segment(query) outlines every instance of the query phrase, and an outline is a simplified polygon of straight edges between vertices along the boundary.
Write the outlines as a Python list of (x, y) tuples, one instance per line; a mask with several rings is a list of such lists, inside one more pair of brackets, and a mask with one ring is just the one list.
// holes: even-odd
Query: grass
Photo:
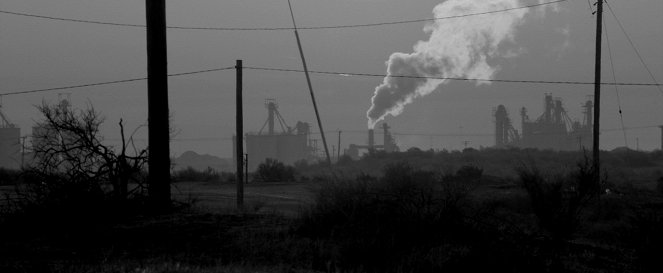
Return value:
[(288, 236), (291, 220), (275, 215), (262, 215), (239, 213), (219, 215), (192, 210), (185, 210), (166, 215), (139, 215), (113, 223), (90, 222), (86, 221), (56, 225), (34, 221), (32, 228), (26, 229), (26, 224), (3, 226), (2, 233), (12, 235), (2, 241), (0, 251), (0, 272), (133, 272), (137, 269), (141, 272), (247, 272), (262, 268), (268, 271), (302, 268), (310, 268), (312, 261), (309, 241)]
[[(443, 170), (423, 169), (404, 163), (386, 164), (380, 175), (362, 174), (352, 178), (324, 177), (321, 182), (297, 183), (251, 183), (246, 186), (247, 210), (234, 211), (234, 184), (213, 182), (177, 183), (178, 190), (174, 195), (187, 204), (167, 214), (151, 214), (140, 210), (140, 202), (117, 207), (110, 203), (79, 203), (75, 206), (40, 208), (0, 216), (0, 272), (368, 272), (646, 272), (658, 265), (657, 253), (663, 253), (663, 194), (611, 180), (610, 193), (588, 201), (573, 220), (573, 236), (559, 236), (554, 241), (537, 210), (537, 200), (572, 202), (575, 179), (579, 175), (555, 176), (531, 173), (529, 178), (542, 183), (563, 183), (552, 188), (552, 193), (542, 193), (543, 199), (532, 199), (534, 191), (547, 191), (546, 186), (526, 188), (520, 180), (487, 175), (476, 165)], [(212, 206), (207, 198), (227, 201), (224, 208)], [(563, 217), (554, 211), (553, 218)]]

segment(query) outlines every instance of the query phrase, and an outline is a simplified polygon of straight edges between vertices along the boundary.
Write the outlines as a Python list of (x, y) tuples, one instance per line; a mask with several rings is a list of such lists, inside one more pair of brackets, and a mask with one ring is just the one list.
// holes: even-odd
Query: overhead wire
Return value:
[[(120, 80), (91, 83), (81, 84), (67, 86), (38, 89), (19, 91), (0, 93), (0, 97), (7, 96), (25, 94), (46, 92), (64, 90), (74, 89), (78, 89), (88, 87), (108, 85), (124, 83), (139, 81), (143, 81), (149, 79), (146, 77), (142, 77), (138, 78), (135, 78)], [(222, 68), (218, 68), (201, 70), (188, 72), (169, 74), (168, 77), (173, 77), (205, 73), (234, 69), (234, 67), (226, 67)]]
[[(578, 85), (593, 85), (593, 82), (571, 81), (553, 81), (531, 80), (488, 79), (476, 78), (444, 77), (404, 75), (391, 75), (381, 74), (325, 71), (312, 71), (311, 69), (310, 73), (315, 74), (340, 76), (345, 77), (349, 76), (372, 77), (388, 77), (405, 78), (449, 80), (460, 81), (479, 81), (503, 83), (543, 84)], [(120, 80), (80, 84), (67, 86), (46, 88), (29, 90), (4, 92), (0, 93), (0, 97), (6, 96), (54, 91), (73, 89), (78, 89), (88, 87), (108, 85), (147, 80), (147, 77), (140, 77)], [(217, 68), (170, 74), (167, 76), (172, 77), (212, 72), (230, 70), (235, 67), (224, 67), (222, 68)], [(303, 70), (295, 69), (266, 67), (244, 67), (244, 69), (262, 71), (296, 72), (303, 73)], [(600, 85), (617, 86), (661, 86), (662, 84), (623, 82), (605, 82)]]
[(663, 90), (651, 71), (647, 65), (639, 51), (625, 29), (623, 25), (610, 5), (607, 0), (600, 0), (605, 2), (607, 5), (609, 10), (613, 17), (617, 22), (620, 28), (627, 39), (632, 48), (643, 66), (648, 73), (651, 79), (654, 83), (656, 83), (657, 88), (662, 95), (663, 95)]
[[(533, 80), (520, 80), (500, 79), (478, 78), (449, 77), (433, 76), (401, 75), (373, 74), (375, 73), (357, 73), (333, 71), (321, 71), (309, 70), (310, 73), (315, 74), (343, 76), (382, 77), (406, 78), (421, 79), (434, 79), (443, 80), (466, 81), (483, 81), (487, 82), (510, 83), (546, 84), (586, 85), (594, 85), (594, 82), (570, 81), (555, 81)], [(269, 71), (292, 72), (303, 73), (304, 70), (283, 68), (247, 66), (245, 69), (254, 70)], [(659, 86), (663, 84), (617, 82), (604, 82), (600, 85), (638, 86)]]
[[(611, 49), (607, 26), (607, 22), (603, 22), (604, 34), (606, 38), (606, 42), (609, 55), (610, 65), (614, 82), (617, 82), (614, 62), (613, 59), (613, 55)], [(618, 86), (615, 85), (614, 88), (615, 88), (616, 96), (618, 104), (618, 111), (620, 119), (621, 127), (623, 132), (625, 148), (626, 146), (628, 149), (628, 144), (626, 130), (624, 130), (625, 124), (624, 126), (623, 112), (621, 106), (621, 101)]]
[[(311, 26), (297, 27), (298, 30), (314, 30), (337, 29), (372, 27), (392, 25), (403, 24), (417, 23), (460, 18), (498, 13), (516, 10), (525, 9), (554, 4), (569, 1), (567, 0), (557, 0), (546, 2), (498, 10), (450, 16), (429, 18), (372, 23), (325, 26)], [(71, 22), (124, 27), (145, 28), (145, 25), (137, 24), (109, 22), (93, 20), (79, 19), (60, 17), (42, 15), (4, 10), (0, 10), (0, 13), (4, 14), (27, 17), (51, 20)], [(191, 30), (237, 31), (268, 31), (295, 30), (295, 27), (205, 27), (171, 26), (167, 26), (168, 29)]]

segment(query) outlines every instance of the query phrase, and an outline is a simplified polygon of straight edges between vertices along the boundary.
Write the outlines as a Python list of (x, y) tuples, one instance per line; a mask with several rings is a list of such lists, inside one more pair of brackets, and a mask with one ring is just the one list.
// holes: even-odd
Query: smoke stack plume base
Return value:
[(373, 150), (375, 149), (374, 134), (374, 129), (369, 129), (368, 132), (368, 148), (369, 150)]

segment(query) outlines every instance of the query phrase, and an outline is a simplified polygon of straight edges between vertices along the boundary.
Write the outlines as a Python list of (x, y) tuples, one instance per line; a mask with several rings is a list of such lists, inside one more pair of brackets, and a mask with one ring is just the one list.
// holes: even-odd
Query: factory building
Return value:
[(21, 149), (20, 128), (10, 122), (4, 114), (0, 105), (0, 168), (11, 169), (19, 169), (21, 162)]
[[(311, 144), (310, 134), (311, 128), (309, 124), (305, 122), (299, 122), (293, 127), (288, 126), (285, 120), (278, 110), (278, 104), (273, 100), (268, 100), (264, 103), (267, 110), (268, 118), (258, 133), (248, 133), (245, 135), (246, 153), (248, 157), (248, 166), (249, 170), (254, 170), (268, 158), (275, 159), (285, 164), (291, 165), (296, 162), (302, 160), (314, 160), (314, 150)], [(281, 131), (277, 132), (275, 129), (277, 122), (280, 127)], [(233, 149), (235, 149), (235, 140), (233, 138)], [(233, 151), (233, 156), (236, 157), (236, 153)], [(232, 161), (236, 163), (236, 158)]]
[(578, 121), (572, 121), (569, 117), (560, 98), (553, 98), (551, 94), (546, 94), (544, 100), (544, 112), (535, 120), (530, 119), (527, 113), (527, 109), (523, 107), (520, 112), (521, 116), (521, 134), (514, 128), (505, 107), (500, 104), (494, 112), (495, 122), (495, 147), (513, 147), (560, 150), (575, 150), (590, 149), (592, 144), (592, 113), (593, 103), (589, 100), (583, 104), (583, 110), (584, 118), (582, 122)]
[(360, 150), (373, 151), (383, 151), (389, 153), (393, 152), (397, 152), (400, 150), (396, 143), (396, 142), (389, 130), (390, 128), (385, 122), (381, 126), (383, 130), (383, 145), (375, 145), (375, 134), (374, 129), (368, 129), (368, 136), (367, 145), (361, 145), (351, 144), (345, 153), (355, 160), (360, 159)]

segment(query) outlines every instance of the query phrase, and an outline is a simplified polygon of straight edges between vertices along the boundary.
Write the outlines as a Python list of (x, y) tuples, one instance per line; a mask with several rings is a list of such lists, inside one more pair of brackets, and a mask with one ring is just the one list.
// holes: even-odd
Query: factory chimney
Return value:
[(390, 135), (389, 130), (390, 127), (386, 124), (388, 123), (383, 123), (382, 128), (383, 126), (383, 142), (384, 150), (387, 152), (391, 152), (389, 146), (390, 148), (391, 139)]
[(372, 150), (374, 150), (374, 129), (369, 129), (368, 132), (368, 147), (369, 151)]

